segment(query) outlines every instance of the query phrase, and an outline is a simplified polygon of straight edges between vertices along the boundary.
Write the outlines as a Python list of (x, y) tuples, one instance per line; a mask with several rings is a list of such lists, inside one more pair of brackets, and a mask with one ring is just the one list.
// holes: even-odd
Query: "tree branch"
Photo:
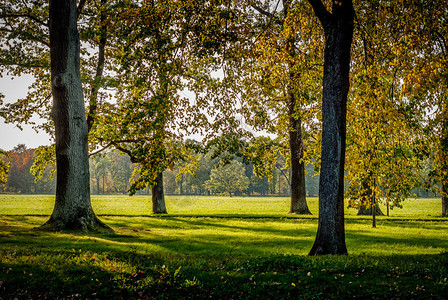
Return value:
[(41, 25), (46, 26), (44, 27), (49, 27), (48, 23), (44, 22), (28, 13), (29, 14), (10, 14), (2, 15), (1, 14), (0, 19), (13, 18), (27, 18), (36, 22)]
[(326, 8), (321, 0), (308, 0), (308, 1), (312, 7), (315, 14), (318, 18), (324, 27), (325, 27), (332, 15)]
[(126, 154), (130, 157), (130, 161), (133, 163), (138, 163), (138, 161), (135, 156), (133, 156), (131, 151), (122, 147), (115, 142), (111, 142), (117, 150), (118, 150)]
[(78, 19), (81, 14), (86, 2), (88, 1), (86, 0), (80, 0), (80, 1), (77, 8), (77, 11)]
[[(274, 15), (271, 16), (267, 25), (256, 37), (251, 46), (251, 49), (253, 46), (257, 41), (266, 31), (271, 25), (273, 21), (274, 17)], [(274, 9), (274, 11), (276, 11), (278, 6), (280, 2), (280, 0), (278, 0), (276, 5)]]
[(108, 144), (102, 148), (98, 150), (91, 153), (89, 153), (89, 157), (90, 157), (102, 152), (103, 151), (109, 148), (114, 144), (112, 142)]
[(274, 16), (274, 14), (264, 10), (261, 8), (255, 5), (251, 4), (252, 9), (253, 8), (260, 13), (270, 18), (273, 18)]

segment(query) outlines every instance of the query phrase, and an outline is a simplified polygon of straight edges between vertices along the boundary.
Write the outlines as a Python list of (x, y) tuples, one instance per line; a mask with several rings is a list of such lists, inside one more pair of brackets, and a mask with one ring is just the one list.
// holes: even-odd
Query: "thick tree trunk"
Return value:
[(166, 214), (167, 212), (165, 204), (165, 201), (163, 187), (163, 173), (159, 172), (157, 175), (156, 181), (153, 187), (152, 188), (152, 195), (153, 213), (156, 214)]
[(291, 202), (289, 214), (311, 214), (306, 201), (305, 172), (305, 165), (302, 159), (304, 154), (301, 127), (301, 118), (295, 118), (295, 98), (293, 94), (289, 94), (290, 98), (289, 120), (290, 124), (289, 139), (291, 162)]
[(43, 229), (58, 230), (70, 230), (95, 231), (108, 227), (98, 220), (92, 209), (90, 199), (88, 147), (87, 148), (88, 139), (87, 124), (85, 115), (82, 89), (79, 70), (80, 66), (79, 57), (80, 48), (77, 27), (77, 9), (75, 0), (60, 1), (56, 0), (50, 0), (49, 15), (51, 67), (51, 73), (53, 101), (52, 117), (55, 124), (57, 175), (56, 198), (53, 212), (49, 220), (42, 227)]
[(322, 105), (322, 136), (321, 169), (319, 188), (319, 221), (316, 239), (309, 255), (338, 254), (347, 254), (345, 239), (344, 218), (344, 175), (346, 132), (346, 105), (349, 86), (350, 53), (353, 34), (353, 22), (354, 14), (352, 0), (343, 0), (332, 2), (332, 13), (328, 12), (321, 0), (309, 0), (317, 16), (324, 27), (325, 37)]

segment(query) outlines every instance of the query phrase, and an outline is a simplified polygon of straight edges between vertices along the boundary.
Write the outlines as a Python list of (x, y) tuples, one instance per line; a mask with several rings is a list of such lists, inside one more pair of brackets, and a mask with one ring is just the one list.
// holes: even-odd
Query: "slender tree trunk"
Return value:
[(289, 196), (291, 196), (291, 168), (289, 168), (288, 173), (289, 177), (288, 182), (289, 180), (288, 191)]
[(77, 9), (75, 0), (60, 1), (56, 0), (50, 0), (49, 11), (50, 44), (51, 66), (51, 76), (53, 100), (52, 118), (55, 124), (57, 175), (57, 184), (54, 210), (49, 220), (43, 225), (43, 229), (58, 230), (69, 230), (94, 231), (108, 227), (98, 220), (93, 211), (90, 200), (89, 164), (88, 155), (88, 136), (87, 125), (84, 108), (83, 95), (79, 71), (80, 67), (79, 57), (80, 49), (77, 27)]
[(294, 96), (291, 93), (290, 112), (290, 116), (289, 120), (291, 128), (289, 132), (289, 140), (291, 160), (291, 197), (290, 214), (311, 214), (306, 201), (305, 172), (305, 165), (302, 159), (304, 154), (301, 130), (301, 118), (294, 118), (295, 102)]
[(376, 208), (377, 204), (376, 203), (375, 185), (374, 183), (374, 188), (372, 192), (372, 195), (371, 199), (372, 199), (371, 205), (372, 211), (372, 228), (376, 228)]
[(279, 179), (279, 186), (278, 195), (281, 195), (281, 172), (279, 172), (278, 181)]
[(386, 200), (387, 214), (388, 218), (390, 215), (389, 206), (389, 202), (390, 201)]
[(448, 158), (448, 105), (445, 104), (443, 108), (442, 130), (441, 135), (441, 155), (440, 153), (441, 159), (441, 186), (442, 208), (442, 217), (448, 217)]
[(166, 214), (167, 212), (165, 204), (165, 201), (163, 187), (163, 173), (159, 172), (157, 175), (156, 181), (153, 187), (152, 188), (152, 195), (153, 213), (156, 214)]
[(346, 105), (349, 86), (350, 55), (353, 32), (353, 23), (354, 13), (352, 0), (333, 1), (331, 14), (320, 0), (308, 0), (313, 7), (313, 9), (323, 26), (325, 35), (322, 108), (322, 136), (321, 169), (319, 187), (319, 220), (316, 238), (309, 255), (338, 254), (347, 254), (345, 239), (344, 218), (344, 175), (346, 132)]
[(100, 179), (98, 176), (96, 179), (97, 191), (98, 196), (100, 193)]
[(441, 192), (442, 190), (442, 217), (448, 217), (448, 198), (447, 194), (448, 192), (447, 185), (446, 183), (442, 183)]
[(179, 194), (182, 195), (183, 195), (183, 176), (182, 174), (181, 180), (179, 182)]
[(263, 177), (262, 182), (262, 196), (266, 196), (266, 177)]

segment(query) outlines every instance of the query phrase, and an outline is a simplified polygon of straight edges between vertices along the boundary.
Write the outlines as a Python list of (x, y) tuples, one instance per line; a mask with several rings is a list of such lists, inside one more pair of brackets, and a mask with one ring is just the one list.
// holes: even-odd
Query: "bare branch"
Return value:
[[(253, 46), (257, 41), (266, 31), (271, 25), (273, 21), (274, 17), (274, 14), (269, 20), (269, 21), (267, 25), (257, 36), (253, 42), (251, 46), (251, 49)], [(278, 0), (276, 6), (275, 5), (274, 11), (276, 11), (278, 6), (280, 2), (280, 0)]]
[(109, 148), (114, 144), (112, 142), (108, 144), (102, 148), (89, 154), (89, 158), (90, 157), (102, 152), (103, 151)]
[(47, 27), (49, 26), (48, 23), (41, 20), (35, 17), (28, 13), (29, 14), (10, 14), (2, 15), (1, 14), (0, 19), (15, 18), (27, 18), (36, 22), (39, 24), (44, 26)]
[(88, 1), (86, 0), (80, 0), (79, 4), (78, 5), (77, 9), (78, 19), (81, 14), (86, 2)]
[(270, 18), (273, 18), (274, 16), (274, 14), (264, 10), (261, 8), (255, 5), (251, 5), (252, 9), (253, 8), (260, 13)]

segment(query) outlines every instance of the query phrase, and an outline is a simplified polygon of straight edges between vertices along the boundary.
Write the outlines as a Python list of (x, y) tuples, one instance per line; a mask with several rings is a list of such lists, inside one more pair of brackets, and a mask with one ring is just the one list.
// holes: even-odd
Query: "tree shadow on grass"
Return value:
[[(272, 224), (266, 220), (236, 220), (236, 224), (219, 219), (206, 218), (198, 219), (172, 218), (163, 220), (151, 218), (107, 218), (108, 223), (117, 229), (117, 233), (101, 234), (63, 234), (28, 231), (28, 224), (33, 224), (33, 217), (8, 217), (7, 224), (0, 222), (1, 242), (10, 247), (35, 247), (52, 251), (70, 251), (74, 249), (83, 249), (95, 252), (150, 254), (156, 254), (165, 257), (193, 256), (197, 255), (213, 257), (222, 256), (236, 256), (240, 255), (253, 257), (280, 254), (293, 254), (306, 255), (314, 240), (317, 225), (314, 221), (304, 220), (283, 220), (280, 227), (276, 226), (281, 221), (276, 221)], [(377, 236), (370, 234), (366, 227), (362, 230), (347, 230), (347, 242), (349, 246), (349, 253), (376, 253), (376, 255), (387, 255), (386, 251), (397, 254), (405, 254), (409, 247), (413, 247), (413, 253), (419, 249), (424, 253), (433, 253), (448, 250), (448, 246), (445, 239), (430, 237)], [(360, 221), (349, 221), (354, 224), (363, 223)]]
[[(80, 293), (87, 299), (95, 293), (108, 296), (127, 297), (122, 293), (137, 293), (139, 285), (151, 291), (175, 293), (174, 271), (182, 266), (183, 280), (194, 284), (194, 277), (205, 285), (193, 287), (204, 289), (204, 295), (218, 292), (228, 296), (239, 290), (245, 291), (240, 298), (250, 297), (249, 291), (256, 291), (256, 296), (263, 296), (266, 290), (275, 291), (272, 295), (279, 297), (292, 289), (291, 283), (299, 279), (310, 286), (310, 293), (320, 291), (324, 282), (328, 293), (340, 291), (346, 292), (353, 288), (338, 274), (342, 274), (349, 280), (358, 280), (356, 275), (363, 280), (360, 284), (378, 285), (375, 293), (380, 292), (389, 284), (400, 281), (409, 282), (401, 288), (404, 292), (417, 286), (435, 284), (447, 277), (448, 254), (410, 255), (405, 253), (376, 256), (361, 254), (333, 257), (308, 257), (304, 255), (283, 255), (287, 253), (306, 253), (312, 245), (317, 225), (314, 221), (286, 221), (292, 228), (275, 227), (265, 220), (240, 220), (232, 225), (231, 220), (171, 218), (162, 220), (151, 218), (131, 219), (107, 218), (108, 224), (117, 229), (114, 234), (76, 234), (37, 232), (28, 230), (43, 218), (22, 217), (5, 217), (0, 223), (0, 244), (1, 279), (15, 292), (23, 292), (25, 284), (31, 291), (48, 292), (49, 297), (61, 295), (56, 293), (60, 286), (64, 287), (64, 296)], [(376, 236), (365, 230), (347, 229), (347, 241), (358, 249), (388, 245), (394, 248), (413, 246), (422, 248), (430, 244), (447, 250), (446, 240), (432, 237)], [(255, 287), (249, 277), (271, 271), (263, 286)], [(39, 294), (29, 294), (23, 297), (38, 298)], [(443, 284), (433, 287), (440, 290), (448, 286)], [(357, 290), (358, 295), (362, 295), (363, 289)], [(394, 290), (388, 294), (393, 296)]]

